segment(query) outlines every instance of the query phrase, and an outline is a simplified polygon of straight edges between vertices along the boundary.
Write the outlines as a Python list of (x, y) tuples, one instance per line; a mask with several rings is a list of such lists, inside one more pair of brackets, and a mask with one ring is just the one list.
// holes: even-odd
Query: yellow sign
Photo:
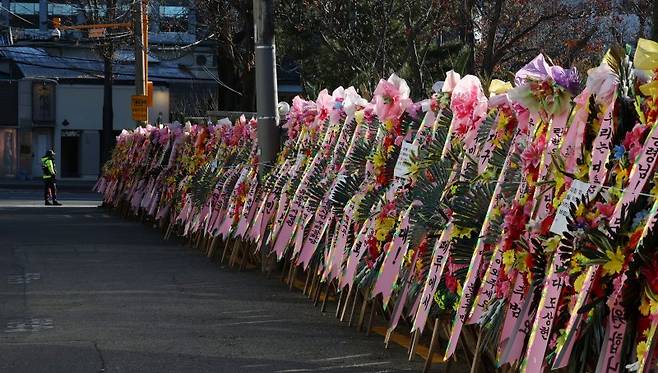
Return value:
[(138, 121), (147, 121), (148, 116), (147, 113), (148, 106), (147, 105), (147, 96), (141, 95), (132, 95), (131, 98), (131, 104), (132, 116), (133, 120)]
[(93, 28), (95, 29), (90, 29), (88, 33), (89, 38), (102, 38), (106, 36), (106, 29), (104, 28)]

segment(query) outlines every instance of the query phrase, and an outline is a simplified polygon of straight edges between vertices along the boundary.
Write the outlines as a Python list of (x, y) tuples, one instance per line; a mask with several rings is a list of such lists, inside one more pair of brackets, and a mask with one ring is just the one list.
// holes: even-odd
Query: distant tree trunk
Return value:
[(461, 23), (460, 35), (463, 42), (469, 49), (469, 54), (467, 63), (465, 69), (467, 73), (474, 73), (475, 64), (474, 62), (475, 40), (473, 18), (473, 12), (474, 0), (464, 0), (460, 11)]
[(496, 35), (500, 21), (504, 0), (496, 0), (489, 21), (489, 28), (486, 35), (486, 40), (482, 70), (483, 75), (488, 78), (492, 75), (497, 63), (495, 56), (495, 45)]
[[(411, 71), (409, 80), (410, 86), (423, 88), (423, 80), (421, 67), (418, 58), (418, 53), (416, 44), (417, 32), (412, 22), (412, 16), (409, 12), (405, 17), (406, 37), (406, 52), (405, 63), (408, 63)], [(424, 93), (423, 90), (417, 93)]]
[(658, 41), (658, 0), (653, 0), (652, 5), (652, 26), (651, 39), (655, 41)]
[(113, 145), (113, 90), (113, 68), (112, 53), (103, 57), (104, 65), (104, 83), (103, 106), (102, 129), (102, 148), (101, 161), (103, 165), (110, 157)]
[[(235, 60), (230, 52), (220, 45), (217, 46), (217, 71), (218, 79), (232, 89), (236, 89), (236, 82), (240, 80), (236, 78)], [(239, 95), (229, 89), (218, 83), (218, 110), (239, 110)]]

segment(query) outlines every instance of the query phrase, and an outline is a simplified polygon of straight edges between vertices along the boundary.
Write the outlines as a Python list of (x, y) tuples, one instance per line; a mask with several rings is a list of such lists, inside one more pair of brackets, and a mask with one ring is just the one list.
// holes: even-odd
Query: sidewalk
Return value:
[[(57, 184), (58, 190), (68, 192), (91, 192), (97, 180), (73, 179), (65, 179), (61, 180), (57, 180)], [(2, 178), (0, 178), (0, 189), (43, 189), (43, 181), (39, 179), (25, 180)]]

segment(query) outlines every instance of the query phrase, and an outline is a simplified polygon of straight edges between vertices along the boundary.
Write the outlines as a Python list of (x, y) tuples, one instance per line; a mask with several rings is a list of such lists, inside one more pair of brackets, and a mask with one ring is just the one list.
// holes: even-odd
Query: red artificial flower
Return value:
[(456, 293), (457, 287), (457, 280), (453, 275), (449, 273), (445, 275), (445, 284), (447, 289), (452, 293)]
[[(551, 214), (547, 217), (541, 222), (539, 235), (547, 235), (554, 220), (555, 214)], [(553, 208), (552, 207), (548, 210), (552, 210)]]
[(378, 185), (387, 185), (389, 180), (389, 178), (386, 173), (381, 173), (376, 177), (376, 181)]
[(510, 287), (510, 281), (505, 272), (505, 266), (501, 267), (501, 272), (498, 278), (496, 285), (496, 297), (498, 298), (502, 298), (506, 297), (509, 293)]
[(390, 146), (394, 144), (394, 139), (392, 135), (387, 135), (384, 139), (383, 143), (383, 147), (386, 152)]
[(426, 236), (421, 241), (417, 248), (418, 252), (418, 256), (420, 256), (424, 254), (427, 250), (428, 245)]
[(646, 278), (647, 285), (654, 294), (658, 294), (658, 261), (655, 256), (650, 265), (646, 266), (641, 269), (641, 274)]
[(642, 236), (643, 230), (644, 229), (638, 229), (631, 235), (628, 246), (630, 249), (634, 249), (637, 245)]

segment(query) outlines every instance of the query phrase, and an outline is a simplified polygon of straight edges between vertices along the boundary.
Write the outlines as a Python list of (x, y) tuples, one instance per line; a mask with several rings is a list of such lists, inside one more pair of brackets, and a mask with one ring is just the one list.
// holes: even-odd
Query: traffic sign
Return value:
[(147, 96), (143, 95), (132, 95), (131, 98), (131, 106), (132, 116), (133, 120), (138, 121), (147, 121), (148, 118), (147, 113), (148, 108), (147, 101)]

